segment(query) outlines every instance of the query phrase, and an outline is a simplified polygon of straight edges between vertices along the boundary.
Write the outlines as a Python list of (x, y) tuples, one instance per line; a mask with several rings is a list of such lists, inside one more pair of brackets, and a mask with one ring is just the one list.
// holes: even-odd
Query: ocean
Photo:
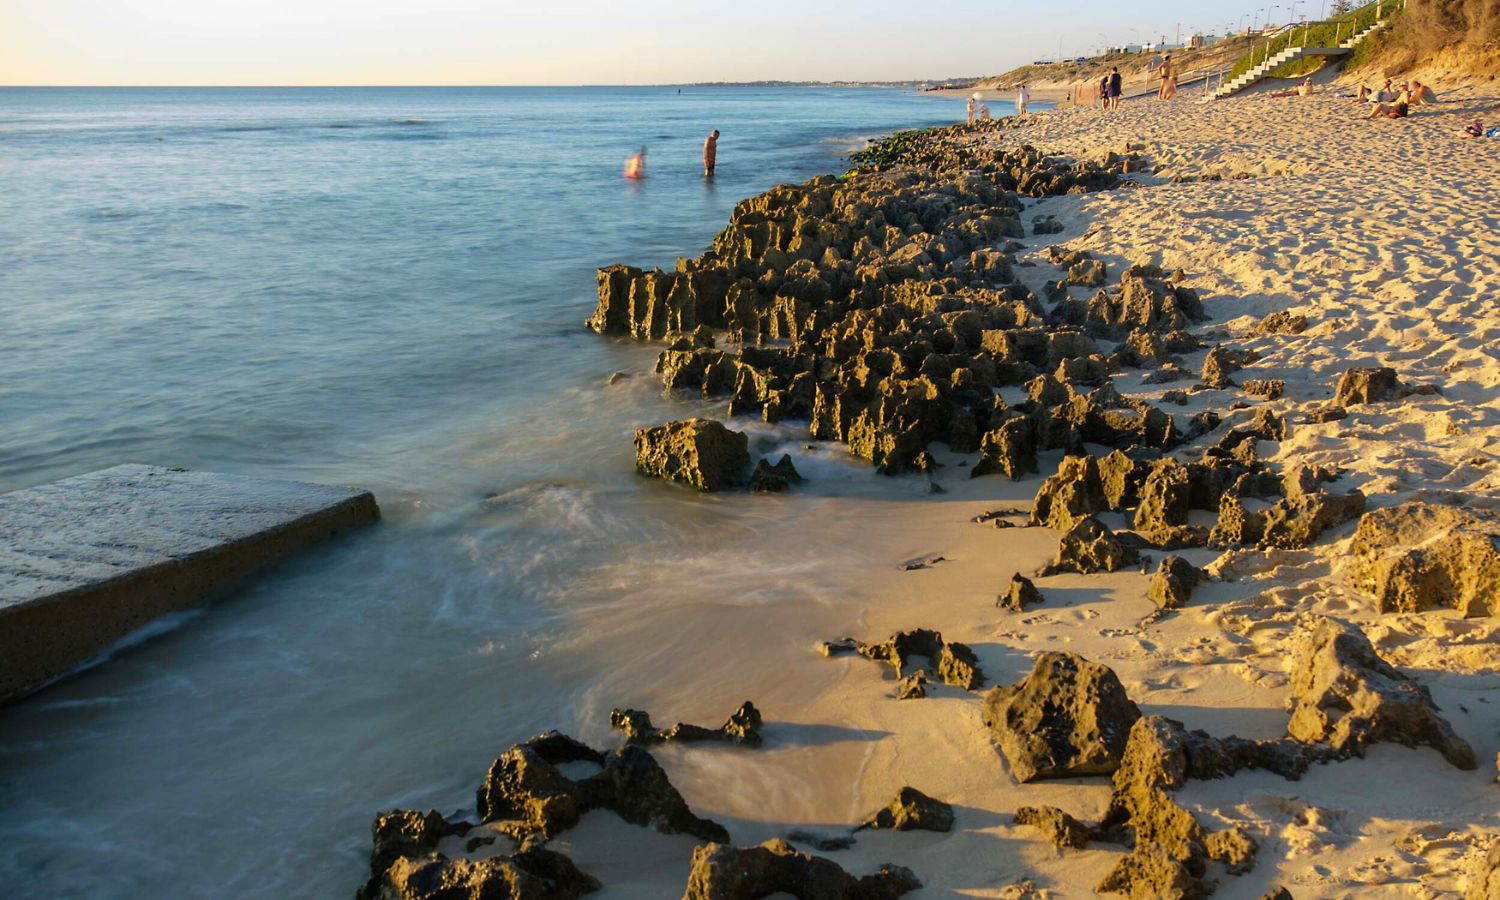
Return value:
[[(724, 407), (664, 391), (650, 371), (659, 347), (592, 335), (581, 324), (594, 307), (594, 268), (618, 261), (666, 267), (704, 250), (738, 201), (776, 184), (842, 170), (847, 152), (890, 130), (957, 121), (963, 104), (889, 89), (668, 88), (0, 89), (0, 491), (130, 461), (369, 487), (382, 502), (383, 523), (258, 576), (208, 609), (174, 617), (112, 659), (0, 712), (0, 874), (10, 897), (348, 897), (366, 873), (371, 816), (394, 806), (463, 810), (490, 760), (512, 742), (554, 726), (603, 742), (609, 707), (691, 691), (665, 682), (721, 652), (703, 637), (752, 619), (781, 604), (826, 603), (831, 623), (844, 614), (826, 596), (840, 574), (836, 548), (814, 534), (767, 557), (768, 534), (847, 499), (925, 495), (920, 479), (884, 479), (836, 446), (808, 446), (803, 428), (746, 422), (756, 453), (792, 452), (811, 483), (795, 498), (704, 497), (633, 474), (632, 429)], [(710, 129), (722, 131), (717, 178), (702, 178), (699, 146)], [(647, 642), (616, 658), (596, 642), (629, 632)], [(648, 149), (645, 180), (620, 177), (626, 156)]]

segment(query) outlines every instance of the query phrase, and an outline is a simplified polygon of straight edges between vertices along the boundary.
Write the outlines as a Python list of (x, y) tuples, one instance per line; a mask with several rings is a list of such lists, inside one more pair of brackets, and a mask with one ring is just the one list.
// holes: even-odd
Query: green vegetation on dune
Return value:
[[(1231, 69), (1223, 78), (1226, 82), (1238, 77), (1265, 60), (1288, 48), (1305, 46), (1334, 47), (1377, 22), (1377, 4), (1371, 4), (1326, 22), (1293, 28), (1266, 41), (1258, 41)], [(1272, 75), (1278, 77), (1293, 77), (1318, 69), (1322, 64), (1309, 64), (1303, 61), (1297, 61), (1300, 65), (1290, 63), (1273, 71)]]

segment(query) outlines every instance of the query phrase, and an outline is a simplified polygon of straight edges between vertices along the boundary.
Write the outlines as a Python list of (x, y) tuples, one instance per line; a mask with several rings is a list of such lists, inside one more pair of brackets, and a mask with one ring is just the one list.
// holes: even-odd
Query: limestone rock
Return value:
[(773, 465), (764, 458), (758, 461), (750, 479), (751, 490), (757, 492), (785, 492), (794, 484), (804, 480), (795, 467), (789, 454), (784, 454), (779, 462)]
[(1290, 668), (1294, 705), (1288, 726), (1288, 734), (1301, 741), (1326, 743), (1339, 756), (1363, 756), (1369, 744), (1379, 741), (1391, 741), (1414, 747), (1422, 744), (1436, 748), (1453, 766), (1469, 771), (1478, 767), (1473, 749), (1455, 734), (1448, 722), (1440, 716), (1426, 688), (1385, 663), (1359, 629), (1325, 618), (1302, 634)]
[(917, 629), (912, 631), (899, 632), (881, 644), (869, 644), (849, 638), (824, 643), (821, 648), (825, 656), (856, 653), (869, 659), (890, 664), (898, 677), (902, 677), (917, 657), (924, 657), (932, 664), (942, 682), (973, 691), (984, 684), (984, 677), (978, 666), (977, 657), (966, 644), (945, 641), (939, 632), (925, 629)]
[(1309, 546), (1327, 529), (1359, 517), (1365, 508), (1365, 496), (1358, 491), (1337, 495), (1320, 491), (1316, 493), (1284, 498), (1264, 512), (1261, 547), (1276, 547), (1286, 549), (1299, 549)]
[(1030, 524), (1067, 532), (1084, 519), (1110, 509), (1105, 493), (1098, 461), (1092, 456), (1068, 456), (1063, 459), (1058, 472), (1046, 479), (1036, 495), (1031, 509)]
[(1016, 684), (995, 688), (985, 695), (983, 717), (1018, 781), (1023, 783), (1048, 778), (1108, 774), (1118, 767), (1131, 726), (1140, 716), (1140, 711), (1127, 695), (1112, 670), (1071, 653), (1047, 652), (1039, 655), (1030, 674)]
[[(481, 821), (498, 823), (507, 832), (519, 837), (535, 834), (547, 839), (575, 825), (586, 811), (597, 808), (609, 809), (631, 824), (650, 826), (664, 833), (684, 833), (706, 840), (728, 841), (724, 827), (694, 815), (651, 755), (642, 748), (629, 744), (606, 756), (566, 736), (550, 733), (511, 748), (494, 762), (478, 792), (477, 803)], [(602, 765), (600, 772), (577, 781), (563, 774), (558, 764), (586, 760)]]
[(1192, 497), (1191, 475), (1188, 468), (1171, 459), (1163, 459), (1152, 466), (1140, 490), (1139, 504), (1134, 514), (1133, 525), (1136, 531), (1158, 547), (1173, 548), (1202, 544), (1207, 536), (1202, 529), (1188, 525), (1189, 508)]
[(419, 857), (406, 856), (397, 859), (383, 875), (374, 889), (363, 895), (366, 900), (573, 900), (601, 889), (599, 881), (576, 867), (566, 856), (540, 847), (520, 851), (511, 856), (496, 856), (477, 860), (451, 859), (435, 853)]
[(1255, 351), (1230, 349), (1221, 345), (1213, 348), (1205, 358), (1202, 369), (1201, 378), (1203, 383), (1212, 388), (1221, 388), (1231, 385), (1230, 375), (1259, 358)]
[(1354, 561), (1352, 576), (1357, 587), (1373, 596), (1380, 612), (1421, 612), (1429, 609), (1452, 607), (1467, 617), (1500, 614), (1500, 521), (1493, 516), (1459, 508), (1415, 502), (1365, 513), (1356, 531), (1350, 552)]
[(997, 605), (1015, 612), (1022, 612), (1026, 607), (1040, 604), (1045, 599), (1033, 582), (1019, 573), (1015, 573), (1012, 578), (1005, 593), (1001, 594), (997, 600)]
[(1295, 315), (1282, 311), (1276, 311), (1264, 317), (1256, 328), (1257, 333), (1264, 334), (1299, 334), (1306, 330), (1309, 324), (1307, 317), (1302, 315)]
[(1015, 481), (1028, 473), (1038, 472), (1035, 426), (1028, 418), (1016, 417), (1005, 420), (997, 427), (985, 433), (980, 446), (982, 457), (971, 471), (971, 477), (978, 477), (986, 474), (1001, 473)]
[(745, 746), (759, 746), (762, 742), (760, 731), (762, 720), (761, 714), (751, 702), (746, 701), (718, 729), (710, 729), (695, 725), (679, 723), (666, 730), (655, 729), (647, 712), (631, 709), (614, 709), (610, 717), (611, 726), (625, 732), (628, 741), (641, 744), (681, 742), (720, 741)]
[(1094, 516), (1087, 516), (1076, 523), (1060, 540), (1056, 558), (1043, 569), (1042, 574), (1047, 575), (1069, 572), (1084, 574), (1115, 571), (1136, 563), (1139, 558), (1137, 550), (1123, 542)]
[(902, 787), (888, 807), (879, 811), (862, 825), (860, 829), (892, 829), (900, 831), (921, 830), (948, 832), (952, 828), (954, 817), (951, 805), (933, 798), (911, 787)]
[(644, 474), (685, 482), (703, 491), (716, 491), (737, 486), (742, 483), (744, 471), (749, 466), (748, 439), (744, 433), (729, 430), (716, 420), (696, 419), (671, 422), (659, 427), (638, 429), (635, 434), (637, 468)]
[(1082, 849), (1086, 846), (1092, 832), (1091, 828), (1060, 809), (1051, 806), (1033, 807), (1020, 807), (1014, 815), (1015, 824), (1029, 825), (1042, 832), (1043, 836), (1056, 847), (1061, 848)]
[(830, 860), (801, 853), (782, 840), (774, 839), (756, 847), (738, 848), (721, 843), (711, 843), (695, 848), (688, 883), (682, 900), (744, 900), (786, 893), (800, 900), (894, 900), (922, 886), (908, 868), (886, 864), (875, 874), (856, 878)]
[[(1194, 742), (1217, 750), (1213, 739), (1201, 733), (1187, 733), (1179, 723), (1157, 716), (1140, 718), (1133, 727), (1118, 770), (1114, 774), (1110, 806), (1098, 829), (1101, 834), (1115, 833), (1134, 849), (1097, 885), (1098, 892), (1121, 893), (1133, 897), (1206, 897), (1209, 887), (1202, 881), (1208, 860), (1220, 861), (1235, 875), (1252, 867), (1256, 848), (1253, 838), (1236, 828), (1211, 834), (1170, 796), (1189, 777), (1194, 777), (1194, 755), (1187, 751)], [(1204, 771), (1223, 771), (1225, 764), (1215, 752)]]
[(1193, 590), (1203, 577), (1201, 571), (1178, 555), (1168, 555), (1161, 563), (1154, 574), (1148, 586), (1148, 597), (1162, 609), (1179, 609), (1187, 603)]
[(926, 685), (928, 681), (925, 669), (919, 669), (898, 680), (896, 696), (897, 700), (920, 699), (927, 697)]
[(1266, 400), (1275, 400), (1285, 395), (1286, 382), (1282, 379), (1246, 379), (1241, 386), (1242, 390), (1247, 394)]
[(1342, 375), (1337, 385), (1334, 403), (1338, 406), (1346, 408), (1355, 405), (1380, 402), (1393, 398), (1399, 385), (1396, 371), (1389, 367), (1373, 368), (1357, 367), (1348, 370)]
[(1500, 895), (1500, 840), (1496, 840), (1491, 846), (1487, 855), (1479, 860), (1469, 877), (1469, 884), (1463, 900), (1496, 900)]

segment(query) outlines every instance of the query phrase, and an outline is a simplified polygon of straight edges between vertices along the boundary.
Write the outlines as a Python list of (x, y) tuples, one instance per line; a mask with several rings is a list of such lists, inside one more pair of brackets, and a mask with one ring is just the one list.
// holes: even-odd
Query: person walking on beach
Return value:
[(715, 128), (706, 139), (703, 146), (703, 160), (705, 177), (711, 178), (715, 175), (717, 142), (721, 133)]
[(1019, 88), (1017, 98), (1017, 107), (1018, 115), (1024, 116), (1027, 112), (1027, 105), (1030, 99), (1030, 93), (1026, 84), (1022, 83)]
[(1113, 67), (1107, 81), (1106, 98), (1106, 107), (1111, 110), (1119, 108), (1122, 92), (1122, 77), (1117, 67)]
[(1166, 100), (1171, 100), (1176, 93), (1177, 83), (1176, 69), (1172, 61), (1171, 54), (1167, 54), (1164, 58), (1159, 70), (1162, 82), (1159, 94), (1159, 99)]

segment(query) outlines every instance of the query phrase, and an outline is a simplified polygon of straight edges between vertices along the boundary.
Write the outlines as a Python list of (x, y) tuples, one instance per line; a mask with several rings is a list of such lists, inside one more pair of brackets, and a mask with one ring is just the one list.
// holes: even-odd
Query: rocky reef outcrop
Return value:
[(945, 641), (939, 632), (926, 629), (918, 629), (896, 633), (884, 643), (870, 644), (849, 638), (822, 643), (821, 649), (824, 655), (858, 654), (868, 659), (886, 663), (892, 666), (898, 678), (907, 677), (916, 658), (925, 658), (935, 670), (938, 678), (944, 683), (971, 690), (984, 686), (984, 676), (978, 665), (978, 660), (972, 649), (963, 643)]
[(624, 732), (629, 742), (643, 744), (675, 742), (685, 743), (708, 741), (723, 742), (752, 747), (759, 746), (763, 740), (760, 731), (762, 716), (751, 701), (745, 701), (720, 727), (713, 729), (680, 722), (667, 729), (656, 729), (646, 711), (631, 709), (616, 709), (611, 712), (610, 719), (611, 726)]
[(991, 689), (984, 697), (983, 718), (1017, 780), (1024, 783), (1049, 778), (1109, 774), (1118, 768), (1131, 727), (1141, 714), (1112, 670), (1072, 653), (1048, 652), (1039, 654), (1030, 673), (1016, 684)]
[[(563, 735), (551, 732), (514, 746), (494, 761), (477, 793), (477, 807), (482, 821), (521, 839), (535, 834), (546, 840), (574, 826), (591, 809), (609, 809), (631, 824), (649, 826), (660, 832), (687, 834), (707, 841), (728, 842), (728, 833), (721, 825), (694, 815), (649, 751), (630, 743), (607, 755)], [(570, 778), (557, 767), (568, 762), (591, 762), (602, 766), (599, 772), (582, 779)]]
[(1454, 608), (1467, 617), (1493, 615), (1500, 611), (1500, 520), (1491, 514), (1454, 507), (1415, 502), (1365, 513), (1358, 526), (1351, 547), (1353, 583), (1373, 597), (1380, 612), (1419, 612), (1436, 608)]
[(644, 474), (687, 483), (702, 491), (717, 491), (739, 486), (743, 483), (745, 469), (749, 466), (748, 439), (744, 433), (733, 431), (714, 420), (695, 418), (637, 430), (635, 434), (637, 469)]
[(1324, 618), (1302, 633), (1291, 664), (1293, 707), (1287, 734), (1305, 742), (1325, 744), (1339, 757), (1363, 756), (1371, 742), (1390, 741), (1413, 747), (1424, 744), (1438, 750), (1453, 766), (1469, 771), (1478, 767), (1474, 751), (1439, 713), (1427, 688), (1406, 676), (1382, 659), (1359, 628)]
[(952, 828), (954, 817), (951, 805), (931, 797), (907, 785), (900, 790), (888, 806), (880, 810), (862, 824), (859, 829), (918, 830), (948, 832)]
[(759, 846), (740, 848), (721, 843), (704, 844), (694, 850), (688, 884), (682, 900), (744, 900), (784, 893), (801, 900), (894, 900), (922, 886), (910, 870), (900, 866), (884, 865), (874, 874), (856, 878), (831, 860), (799, 852), (783, 840), (773, 839)]

